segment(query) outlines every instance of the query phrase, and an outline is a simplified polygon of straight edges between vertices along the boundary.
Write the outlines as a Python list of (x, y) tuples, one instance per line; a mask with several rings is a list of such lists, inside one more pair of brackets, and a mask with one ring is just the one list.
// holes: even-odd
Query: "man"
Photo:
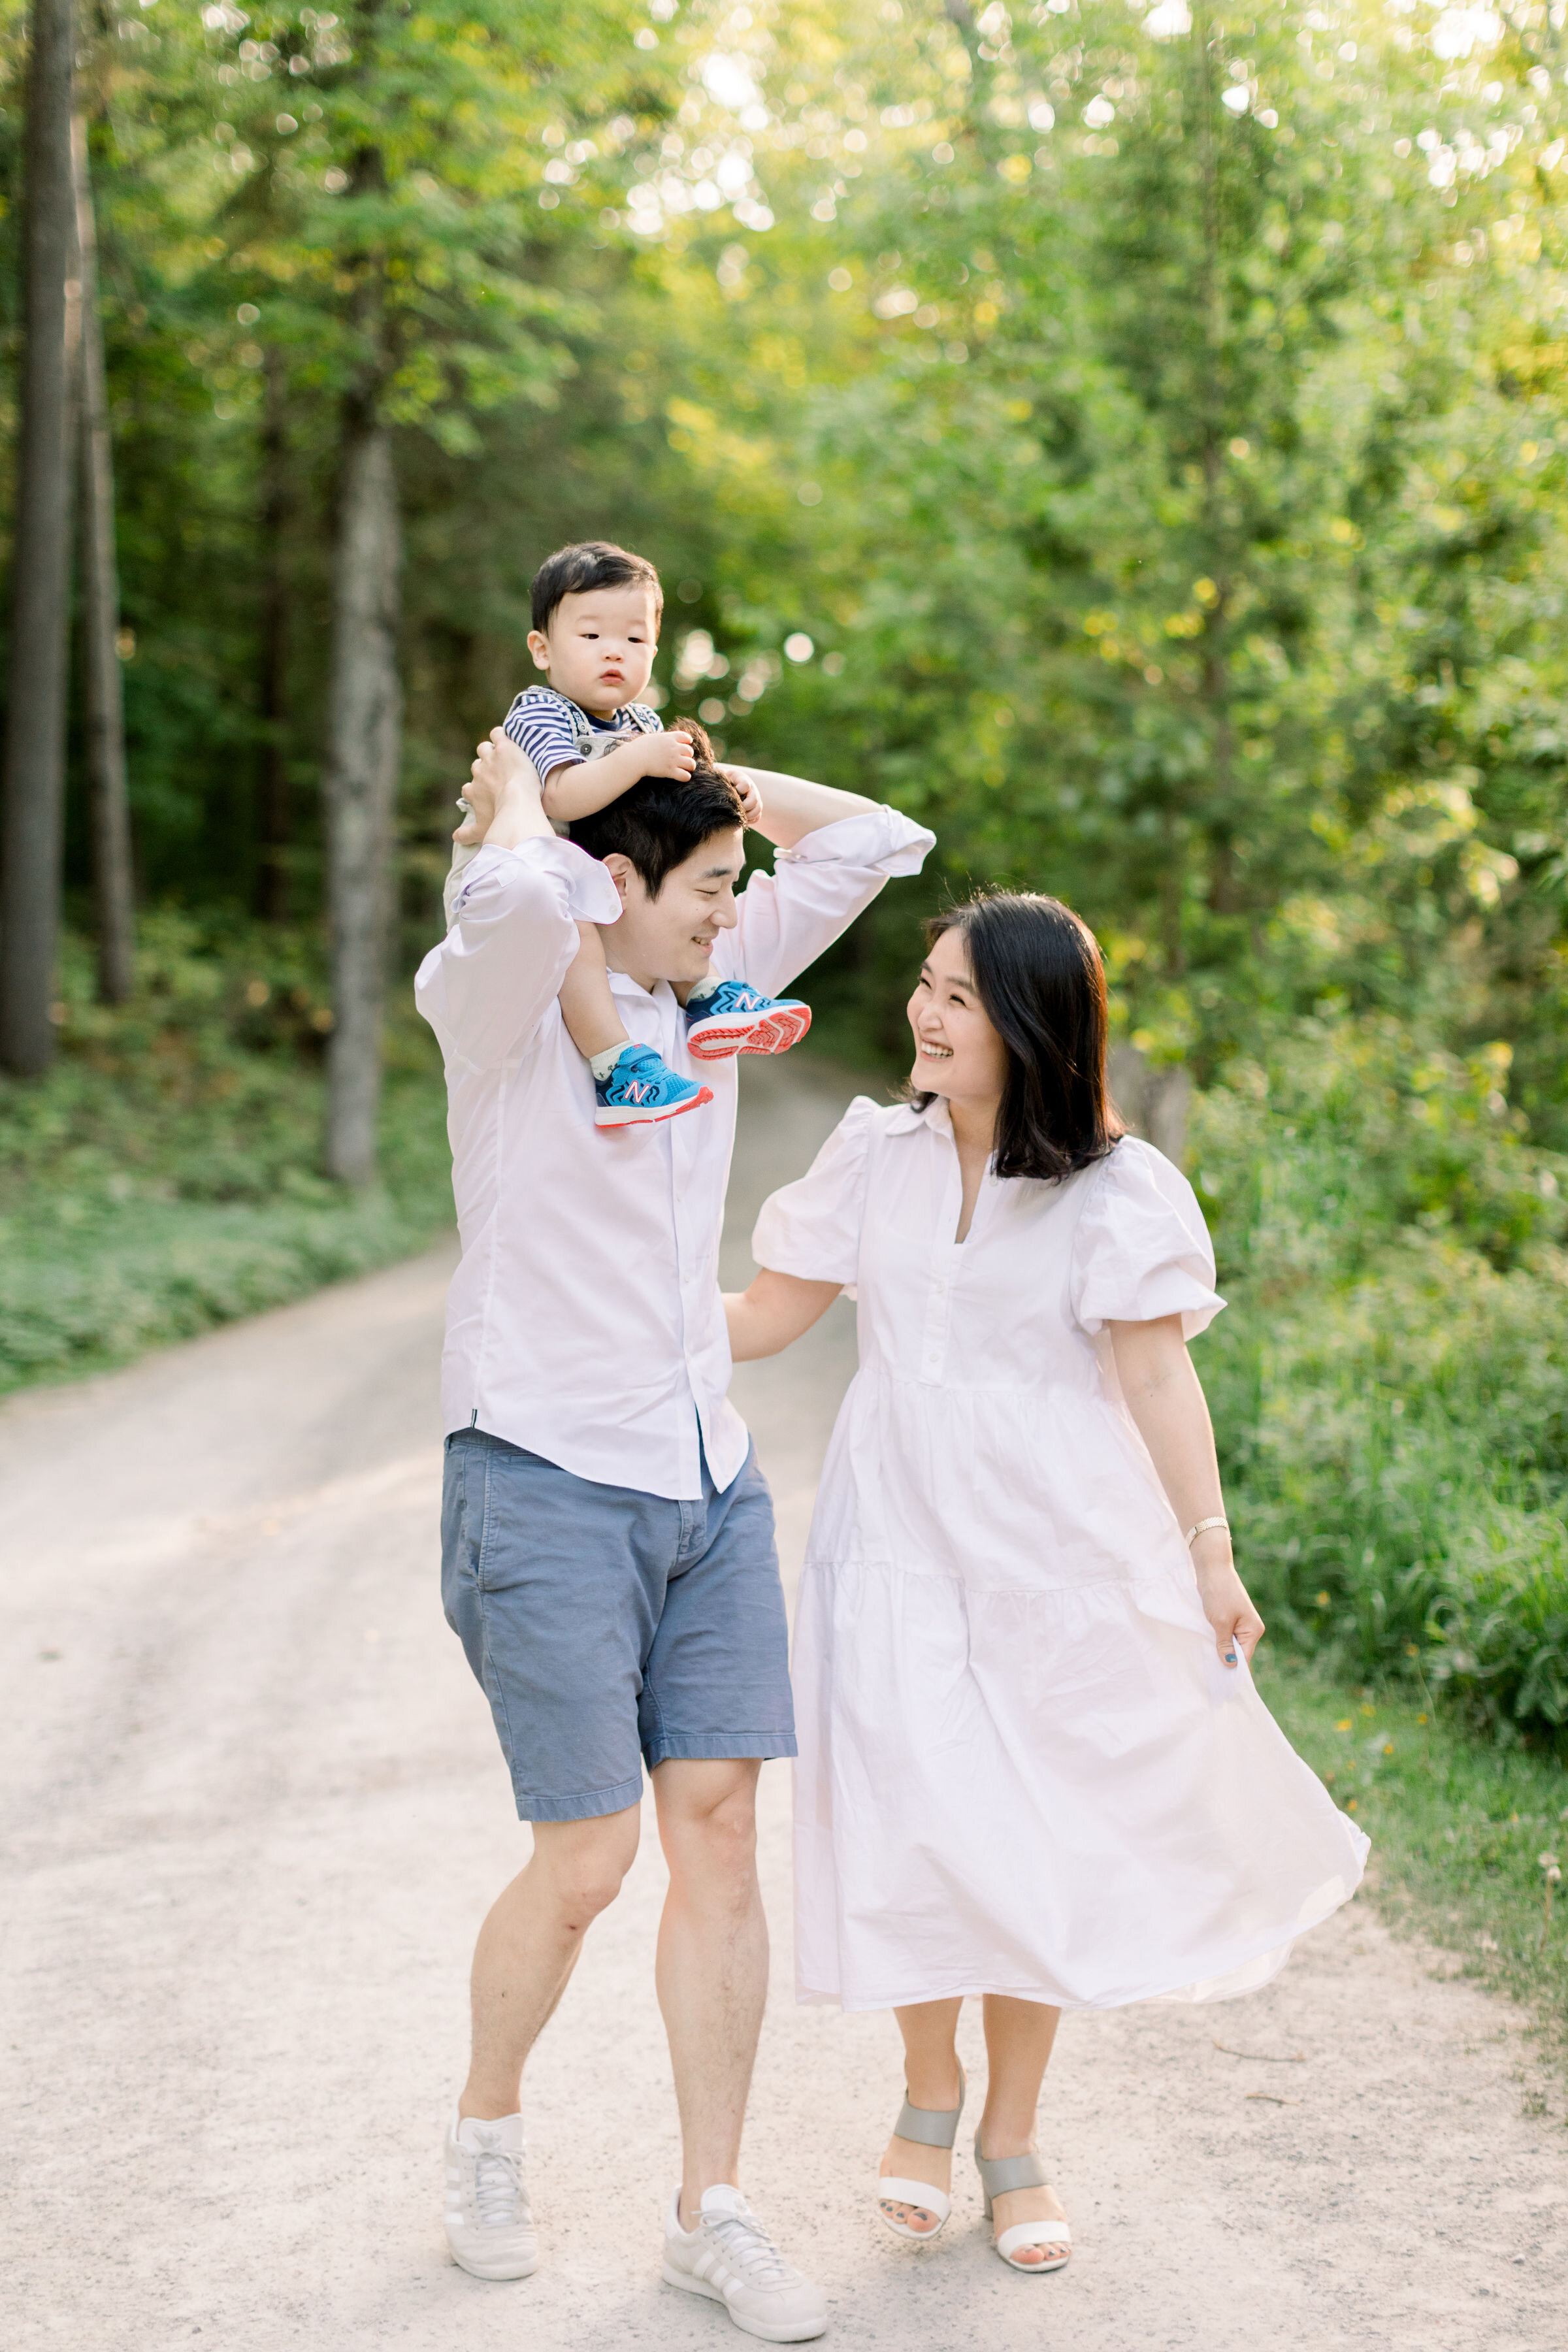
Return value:
[(717, 974), (778, 994), (870, 902), (889, 875), (917, 872), (933, 838), (889, 808), (796, 778), (752, 772), (777, 868), (736, 892), (743, 864), (742, 793), (721, 772), (645, 780), (562, 841), (552, 836), (532, 767), (498, 730), (476, 762), (469, 799), (484, 844), (462, 877), (451, 931), (420, 968), (416, 999), (444, 1047), (462, 1255), (450, 1297), (442, 1386), (447, 1446), (443, 1527), (443, 1601), (489, 1699), (534, 1853), (483, 1923), (472, 1969), (472, 2064), (447, 2135), (447, 2239), (456, 2260), (481, 2278), (524, 2277), (539, 2260), (522, 2170), (521, 2068), (573, 1970), (589, 1922), (615, 1898), (637, 1849), (643, 1762), (648, 1765), (670, 1880), (655, 1967), (680, 2114), (684, 2173), (667, 2216), (663, 2278), (723, 2303), (737, 2326), (771, 2342), (804, 2341), (826, 2326), (822, 2294), (781, 2257), (738, 2189), (739, 2147), (766, 1983), (767, 1944), (754, 1863), (754, 1797), (762, 1759), (795, 1753), (771, 1500), (727, 1391), (731, 1365), (715, 1270), (736, 1103), (736, 1063), (704, 1063), (716, 1099), (701, 1111), (652, 1128), (596, 1129), (592, 1076), (565, 1032), (555, 997), (585, 922), (602, 924), (617, 1010), (630, 1035), (687, 1071), (685, 1020), (671, 989)]

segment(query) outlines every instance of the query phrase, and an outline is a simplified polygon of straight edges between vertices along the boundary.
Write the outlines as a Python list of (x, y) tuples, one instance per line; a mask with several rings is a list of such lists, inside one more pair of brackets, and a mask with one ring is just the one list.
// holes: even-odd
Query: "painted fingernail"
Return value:
[(1226, 1654), (1226, 1664), (1233, 1665), (1237, 1663), (1237, 1654), (1233, 1651)]

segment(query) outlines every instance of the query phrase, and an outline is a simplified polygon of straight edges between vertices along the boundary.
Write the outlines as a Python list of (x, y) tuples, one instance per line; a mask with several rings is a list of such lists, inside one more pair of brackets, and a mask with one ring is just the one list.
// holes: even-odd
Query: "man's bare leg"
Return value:
[(681, 2227), (693, 2228), (704, 2189), (724, 2182), (737, 2187), (741, 2137), (767, 1987), (769, 1945), (755, 1865), (755, 1794), (760, 1764), (751, 1759), (694, 1760), (671, 1759), (653, 1771), (660, 1838), (670, 1872), (670, 1885), (659, 1927), (656, 1983), (671, 2053), (683, 2144)]
[(616, 1896), (637, 1853), (640, 1809), (632, 1807), (610, 1815), (578, 1822), (533, 1824), (534, 1849), (531, 1861), (499, 1897), (480, 1927), (471, 1977), (472, 2039), (470, 2071), (458, 2104), (459, 2116), (495, 2119), (519, 2112), (522, 2067), (529, 2053), (558, 2001), (576, 1963), (588, 1925)]

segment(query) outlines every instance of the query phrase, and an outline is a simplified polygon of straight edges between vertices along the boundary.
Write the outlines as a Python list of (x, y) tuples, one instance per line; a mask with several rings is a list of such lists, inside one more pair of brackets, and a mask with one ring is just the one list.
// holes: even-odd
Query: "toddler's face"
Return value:
[(658, 622), (652, 591), (644, 583), (636, 583), (566, 595), (552, 614), (547, 633), (531, 632), (528, 643), (537, 667), (545, 672), (551, 686), (595, 717), (607, 717), (641, 697), (648, 683), (657, 646)]

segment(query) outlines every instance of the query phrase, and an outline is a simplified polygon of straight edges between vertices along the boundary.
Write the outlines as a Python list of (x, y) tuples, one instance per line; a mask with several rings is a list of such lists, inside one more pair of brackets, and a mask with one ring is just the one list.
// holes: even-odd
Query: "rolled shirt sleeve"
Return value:
[(512, 848), (481, 847), (463, 871), (447, 938), (425, 958), (415, 981), (416, 1005), (437, 1035), (447, 1058), (481, 1066), (501, 1063), (523, 1045), (553, 1001), (579, 945), (577, 922), (614, 923), (621, 912), (619, 896), (605, 866), (570, 842), (537, 835)]
[(776, 851), (773, 874), (753, 873), (738, 900), (740, 923), (716, 944), (712, 966), (720, 978), (742, 978), (765, 993), (779, 993), (826, 949), (876, 897), (889, 878), (917, 874), (936, 840), (933, 834), (884, 804), (809, 832), (794, 848)]

